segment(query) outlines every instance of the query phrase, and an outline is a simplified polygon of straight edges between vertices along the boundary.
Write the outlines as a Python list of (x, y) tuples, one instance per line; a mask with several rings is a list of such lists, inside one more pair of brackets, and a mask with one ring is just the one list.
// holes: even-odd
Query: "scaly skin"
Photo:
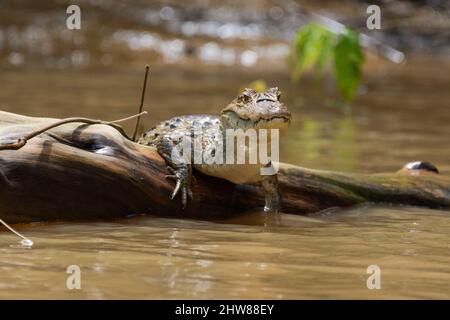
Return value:
[[(280, 196), (278, 190), (277, 175), (261, 175), (260, 168), (272, 165), (258, 162), (254, 164), (247, 163), (241, 164), (226, 164), (225, 160), (220, 164), (212, 162), (215, 159), (219, 158), (225, 159), (225, 151), (223, 147), (226, 143), (226, 129), (255, 129), (258, 134), (258, 129), (278, 129), (282, 131), (290, 124), (291, 115), (287, 108), (280, 102), (280, 91), (276, 88), (272, 88), (262, 94), (250, 89), (246, 89), (225, 108), (221, 112), (221, 116), (207, 115), (190, 115), (174, 117), (159, 124), (142, 135), (137, 143), (156, 147), (159, 153), (165, 160), (172, 175), (166, 177), (177, 181), (172, 196), (172, 200), (181, 190), (181, 200), (183, 209), (186, 205), (188, 197), (192, 198), (191, 186), (192, 174), (192, 168), (205, 174), (227, 180), (236, 184), (260, 182), (266, 195), (265, 211), (278, 211), (280, 207)], [(180, 144), (183, 140), (193, 147), (195, 135), (201, 131), (202, 161), (195, 161), (195, 156), (178, 154), (171, 151), (179, 150)], [(252, 146), (246, 141), (244, 154), (248, 155)], [(217, 154), (218, 150), (224, 150), (223, 154)]]

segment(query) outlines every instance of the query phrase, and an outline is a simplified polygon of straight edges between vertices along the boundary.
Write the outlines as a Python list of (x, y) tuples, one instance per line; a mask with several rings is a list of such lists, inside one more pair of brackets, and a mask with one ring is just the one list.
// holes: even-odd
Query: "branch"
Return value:
[(0, 144), (0, 150), (17, 150), (21, 148), (31, 139), (49, 130), (62, 125), (69, 123), (76, 123), (76, 122), (88, 124), (102, 124), (110, 126), (117, 130), (128, 139), (130, 139), (125, 132), (121, 126), (117, 125), (118, 123), (133, 119), (142, 116), (148, 113), (145, 111), (132, 116), (112, 121), (95, 120), (87, 118), (77, 117), (73, 117), (60, 120), (36, 130), (10, 143), (6, 143)]
[[(169, 173), (165, 162), (154, 148), (138, 144), (120, 134), (109, 124), (102, 126), (64, 126), (58, 129), (57, 135), (64, 137), (67, 143), (43, 135), (28, 142), (28, 147), (20, 150), (4, 150), (0, 152), (0, 218), (12, 224), (35, 221), (101, 219), (117, 218), (135, 214), (151, 214), (166, 217), (194, 217), (205, 219), (235, 216), (250, 210), (262, 210), (265, 198), (261, 188), (255, 185), (236, 185), (224, 180), (194, 172), (195, 180), (192, 187), (194, 198), (183, 211), (180, 198), (170, 199), (175, 184), (165, 178)], [(420, 176), (407, 173), (355, 174), (308, 169), (286, 164), (280, 164), (279, 183), (282, 199), (282, 212), (294, 214), (308, 214), (335, 207), (345, 207), (365, 203), (386, 203), (444, 208), (450, 208), (450, 177), (442, 174), (424, 172)], [(21, 125), (44, 121), (53, 122), (47, 129), (63, 121), (54, 122), (48, 119), (27, 118), (0, 111), (0, 132), (16, 132)]]

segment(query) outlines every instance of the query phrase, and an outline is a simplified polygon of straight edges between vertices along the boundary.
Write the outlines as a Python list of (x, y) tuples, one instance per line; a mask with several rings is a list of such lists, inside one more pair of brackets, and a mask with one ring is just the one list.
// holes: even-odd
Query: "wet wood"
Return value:
[[(248, 210), (261, 208), (264, 202), (263, 195), (256, 185), (238, 185), (196, 173), (193, 187), (194, 199), (183, 211), (179, 199), (169, 200), (174, 183), (164, 177), (169, 173), (163, 161), (154, 148), (136, 144), (124, 136), (121, 131), (109, 125), (98, 124), (68, 123), (40, 134), (29, 140), (19, 150), (0, 150), (0, 218), (10, 223), (58, 220), (106, 219), (137, 214), (152, 214), (168, 217), (200, 217), (205, 219), (236, 215)], [(334, 207), (344, 207), (368, 202), (426, 206), (436, 208), (450, 208), (450, 177), (431, 173), (414, 177), (407, 174), (353, 174), (313, 170), (281, 163), (279, 173), (284, 213), (306, 214)], [(13, 144), (31, 132), (59, 120), (46, 118), (33, 118), (0, 111), (0, 145)]]

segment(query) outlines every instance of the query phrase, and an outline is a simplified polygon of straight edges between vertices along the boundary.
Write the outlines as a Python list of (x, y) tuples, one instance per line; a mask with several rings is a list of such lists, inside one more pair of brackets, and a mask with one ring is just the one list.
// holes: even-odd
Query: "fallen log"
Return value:
[[(42, 132), (31, 139), (21, 140), (31, 132), (59, 121), (58, 119), (28, 117), (0, 111), (0, 185), (0, 218), (10, 223), (19, 223), (37, 221), (101, 219), (122, 217), (137, 214), (151, 214), (168, 217), (194, 217), (207, 219), (234, 215), (263, 206), (264, 196), (256, 185), (235, 185), (226, 181), (196, 173), (193, 185), (194, 198), (183, 211), (179, 199), (169, 200), (174, 183), (164, 177), (169, 173), (163, 160), (153, 148), (134, 143), (116, 126), (105, 124), (77, 123), (69, 122)], [(352, 174), (308, 169), (286, 164), (280, 164), (279, 181), (283, 202), (283, 213), (306, 214), (334, 207), (344, 207), (368, 202), (413, 205), (441, 208), (450, 207), (450, 177), (434, 173), (419, 175), (393, 173), (387, 174)]]

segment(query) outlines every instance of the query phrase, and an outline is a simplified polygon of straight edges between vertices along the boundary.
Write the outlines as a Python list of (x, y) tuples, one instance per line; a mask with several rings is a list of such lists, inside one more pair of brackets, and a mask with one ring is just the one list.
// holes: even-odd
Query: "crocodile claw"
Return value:
[(172, 174), (173, 175), (166, 175), (167, 179), (175, 180), (176, 184), (172, 193), (171, 198), (173, 200), (181, 190), (181, 195), (182, 209), (185, 209), (187, 203), (188, 197), (192, 200), (193, 198), (193, 194), (190, 187), (190, 179), (188, 175), (182, 170), (176, 170), (171, 167), (167, 167)]
[(280, 197), (278, 193), (276, 192), (272, 192), (274, 193), (267, 193), (265, 196), (265, 201), (264, 212), (269, 212), (278, 213), (280, 209)]
[(278, 179), (276, 175), (266, 175), (262, 181), (262, 186), (265, 192), (265, 203), (264, 212), (271, 212), (278, 213), (280, 209), (281, 205), (280, 196), (278, 188)]

